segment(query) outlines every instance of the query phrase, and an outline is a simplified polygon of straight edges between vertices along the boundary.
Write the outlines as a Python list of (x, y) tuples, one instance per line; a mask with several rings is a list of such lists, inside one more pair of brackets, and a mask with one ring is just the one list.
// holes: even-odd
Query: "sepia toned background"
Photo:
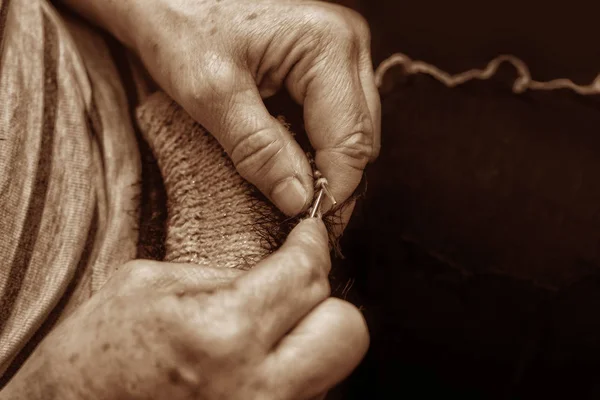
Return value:
[[(423, 399), (454, 395), (464, 399), (597, 398), (600, 393), (600, 231), (600, 111), (598, 98), (583, 98), (566, 91), (513, 95), (510, 87), (516, 75), (508, 65), (491, 81), (474, 82), (452, 90), (425, 76), (404, 77), (399, 69), (389, 73), (383, 88), (383, 149), (380, 159), (368, 170), (368, 191), (344, 239), (345, 259), (335, 270), (339, 282), (353, 281), (348, 299), (362, 306), (372, 333), (372, 348), (360, 369), (329, 397), (349, 399)], [(494, 3), (465, 0), (450, 2), (401, 2), (392, 0), (342, 2), (365, 14), (372, 27), (375, 65), (396, 51), (433, 64), (451, 73), (482, 66), (498, 54), (511, 53), (526, 61), (537, 81), (567, 77), (581, 84), (589, 84), (600, 71), (600, 28), (595, 21), (600, 5), (582, 1), (555, 4), (539, 1), (521, 2), (512, 0)]]

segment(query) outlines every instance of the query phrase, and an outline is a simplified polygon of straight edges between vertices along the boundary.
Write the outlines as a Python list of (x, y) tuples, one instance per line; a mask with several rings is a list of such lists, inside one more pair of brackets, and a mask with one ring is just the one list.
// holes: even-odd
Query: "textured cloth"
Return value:
[[(600, 172), (595, 151), (599, 143), (597, 102), (579, 100), (564, 92), (515, 96), (499, 81), (475, 82), (460, 89), (449, 89), (425, 77), (397, 78), (392, 90), (383, 99), (384, 152), (372, 171), (366, 206), (347, 234), (347, 267), (355, 277), (353, 299), (364, 306), (374, 342), (368, 357), (358, 374), (369, 378), (352, 382), (346, 398), (384, 398), (407, 386), (421, 392), (437, 384), (446, 390), (455, 386), (463, 397), (478, 390), (484, 399), (508, 393), (527, 398), (551, 397), (586, 398), (572, 393), (575, 388), (581, 393), (596, 385), (600, 356), (597, 310), (600, 305), (598, 190), (594, 179)], [(132, 106), (122, 90), (135, 82), (123, 77), (112, 61), (114, 57), (102, 36), (64, 15), (62, 20), (44, 0), (0, 0), (0, 116), (0, 353), (0, 374), (10, 364), (13, 371), (59, 316), (63, 317), (100, 287), (116, 265), (135, 256), (136, 236), (140, 235), (137, 254), (142, 257), (206, 263), (214, 260), (227, 266), (246, 268), (270, 248), (268, 229), (255, 229), (256, 237), (237, 229), (253, 221), (265, 227), (262, 211), (251, 217), (241, 212), (259, 200), (248, 186), (231, 186), (226, 179), (239, 180), (213, 140), (163, 94), (154, 95), (140, 108), (139, 121), (150, 147), (143, 141), (136, 143), (131, 121)], [(218, 252), (224, 248), (249, 252), (248, 263)], [(223, 213), (232, 221), (231, 235), (210, 233), (225, 230)], [(208, 179), (207, 195), (193, 183)], [(218, 161), (223, 170), (212, 171), (210, 160)], [(245, 246), (234, 246), (238, 237), (248, 238)], [(427, 380), (415, 375), (426, 365)], [(190, 146), (194, 151), (177, 152), (178, 146)], [(387, 13), (401, 29), (395, 13)], [(468, 67), (480, 64), (467, 60)]]
[[(13, 374), (49, 330), (101, 287), (118, 265), (137, 257), (231, 268), (248, 269), (269, 253), (282, 240), (282, 214), (241, 178), (217, 141), (169, 98), (160, 92), (146, 99), (149, 89), (141, 71), (115, 47), (115, 43), (68, 14), (61, 15), (45, 0), (4, 0), (0, 5), (0, 31), (4, 40), (0, 73), (0, 228), (0, 366), (1, 385)], [(139, 122), (140, 133), (132, 112), (140, 101)]]
[(255, 189), (240, 176), (219, 143), (178, 105), (161, 91), (149, 98), (138, 110), (139, 125), (158, 162), (166, 189), (168, 212), (165, 261), (188, 262), (203, 265), (247, 269), (266, 256), (272, 248), (273, 242), (270, 238), (270, 229), (277, 220), (278, 211), (267, 202), (261, 200)]
[(61, 17), (49, 3), (43, 0), (1, 0), (0, 5), (0, 38), (3, 44), (0, 62), (0, 284), (0, 375), (59, 304), (68, 310), (80, 303), (103, 284), (115, 266), (134, 257), (137, 242), (135, 204), (140, 170), (137, 146), (128, 114), (127, 102), (107, 46), (98, 34), (66, 16)]

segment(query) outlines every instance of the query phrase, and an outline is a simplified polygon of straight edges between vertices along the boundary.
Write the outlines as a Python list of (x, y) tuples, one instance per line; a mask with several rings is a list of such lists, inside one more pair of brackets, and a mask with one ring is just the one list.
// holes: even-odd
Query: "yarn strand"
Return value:
[(484, 69), (472, 69), (453, 75), (446, 72), (431, 64), (422, 61), (414, 60), (402, 53), (395, 53), (380, 64), (375, 73), (376, 87), (381, 87), (384, 77), (389, 70), (397, 66), (402, 66), (406, 74), (427, 74), (450, 88), (456, 87), (472, 80), (486, 80), (493, 77), (503, 63), (511, 64), (516, 70), (518, 75), (511, 90), (517, 94), (530, 90), (541, 90), (546, 91), (564, 89), (570, 90), (580, 95), (585, 96), (600, 94), (600, 74), (589, 85), (579, 85), (568, 79), (564, 78), (547, 81), (537, 81), (533, 79), (525, 62), (513, 55), (500, 55), (489, 62)]

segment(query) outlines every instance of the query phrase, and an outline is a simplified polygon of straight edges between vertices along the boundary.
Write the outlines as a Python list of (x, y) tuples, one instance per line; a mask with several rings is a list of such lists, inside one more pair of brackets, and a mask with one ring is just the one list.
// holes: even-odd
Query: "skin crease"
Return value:
[(364, 356), (370, 340), (362, 314), (349, 303), (329, 297), (328, 273), (330, 266), (326, 229), (319, 219), (309, 219), (299, 223), (283, 246), (248, 273), (235, 270), (136, 260), (123, 266), (98, 293), (58, 327), (43, 341), (20, 371), (0, 394), (3, 399), (208, 399), (310, 399), (324, 392), (347, 376)]
[[(348, 302), (330, 298), (327, 274), (330, 262), (326, 229), (318, 219), (302, 221), (282, 247), (248, 273), (192, 265), (137, 261), (125, 265), (98, 293), (56, 329), (38, 347), (0, 395), (7, 399), (205, 399), (309, 399), (322, 394), (346, 377), (364, 357), (370, 339), (362, 314)], [(334, 196), (341, 203), (351, 195), (361, 179), (364, 167), (379, 154), (380, 103), (373, 77), (367, 26), (362, 17), (347, 9), (318, 1), (254, 0), (62, 0), (68, 6), (104, 28), (137, 53), (156, 82), (217, 138), (234, 162), (238, 171), (290, 216), (307, 209), (313, 198), (313, 183), (309, 163), (290, 133), (266, 111), (262, 99), (285, 87), (304, 108), (306, 129), (316, 153), (317, 167), (329, 181)], [(280, 190), (279, 183), (293, 183), (295, 178), (307, 194), (293, 193), (293, 185)]]
[[(268, 113), (261, 100), (285, 87), (297, 102), (303, 105), (306, 129), (316, 153), (317, 167), (329, 181), (330, 187), (338, 202), (345, 201), (359, 184), (365, 166), (378, 155), (380, 146), (380, 102), (373, 76), (368, 25), (360, 15), (343, 7), (318, 1), (288, 0), (123, 0), (119, 1), (65, 0), (66, 4), (108, 30), (138, 54), (157, 83), (193, 117), (217, 138), (233, 160), (239, 173), (258, 188), (286, 214), (295, 215), (308, 208), (314, 195), (312, 173), (305, 155), (290, 133)], [(294, 177), (306, 194), (292, 192)]]

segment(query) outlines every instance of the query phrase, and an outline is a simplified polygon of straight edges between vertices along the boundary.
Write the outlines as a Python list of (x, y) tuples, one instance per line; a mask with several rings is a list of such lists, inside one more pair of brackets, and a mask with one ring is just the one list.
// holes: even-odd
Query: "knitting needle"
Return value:
[(321, 188), (318, 193), (315, 203), (311, 209), (310, 218), (314, 218), (317, 214), (318, 211), (320, 215), (320, 207), (324, 194), (328, 197), (332, 203), (333, 206), (337, 205), (337, 201), (335, 199), (327, 186), (326, 180), (320, 183)]
[[(319, 191), (315, 202), (311, 210), (310, 217), (311, 218), (315, 218), (316, 215), (319, 210), (322, 199), (325, 191), (323, 187), (322, 187), (320, 191)], [(320, 216), (320, 211), (319, 213), (319, 218)]]

